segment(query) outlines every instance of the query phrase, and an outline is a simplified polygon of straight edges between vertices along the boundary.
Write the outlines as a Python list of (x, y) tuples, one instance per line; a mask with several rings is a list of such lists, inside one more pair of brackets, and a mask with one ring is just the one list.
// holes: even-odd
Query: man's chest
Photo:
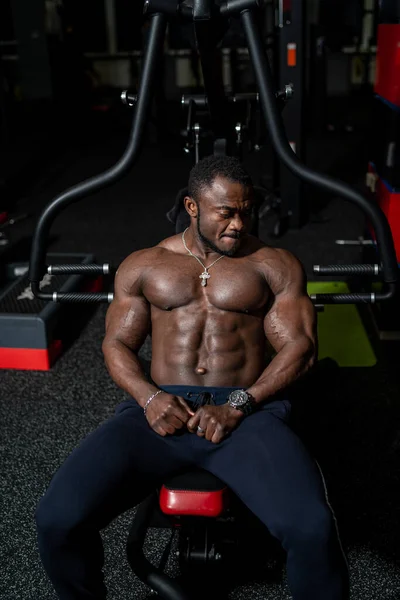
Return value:
[(245, 264), (241, 263), (237, 266), (222, 259), (219, 263), (206, 270), (192, 257), (193, 264), (186, 259), (171, 265), (163, 263), (152, 267), (146, 275), (144, 286), (144, 295), (152, 305), (163, 310), (169, 310), (198, 302), (202, 304), (208, 304), (223, 310), (251, 312), (258, 311), (267, 304), (270, 292), (264, 277), (253, 268), (246, 268)]

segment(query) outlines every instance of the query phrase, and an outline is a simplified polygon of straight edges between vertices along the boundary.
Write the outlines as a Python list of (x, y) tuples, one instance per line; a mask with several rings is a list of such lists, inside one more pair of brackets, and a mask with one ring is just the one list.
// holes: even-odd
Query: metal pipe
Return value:
[(138, 578), (159, 594), (160, 597), (169, 600), (189, 600), (190, 596), (182, 588), (178, 583), (150, 563), (143, 553), (143, 546), (145, 537), (152, 514), (155, 510), (158, 500), (157, 493), (151, 495), (138, 506), (128, 537), (127, 546), (127, 557), (132, 570)]
[(146, 0), (144, 3), (143, 13), (146, 14), (157, 13), (161, 12), (171, 17), (175, 17), (179, 15), (180, 8), (180, 4), (178, 0)]
[(392, 283), (387, 286), (386, 291), (380, 293), (370, 292), (338, 294), (333, 293), (331, 294), (311, 294), (310, 297), (313, 303), (320, 304), (373, 304), (377, 302), (386, 301), (394, 298), (396, 291), (396, 284)]
[(46, 271), (45, 261), (47, 245), (47, 240), (50, 228), (57, 215), (68, 205), (81, 199), (81, 198), (113, 184), (123, 176), (137, 159), (144, 137), (145, 128), (148, 115), (152, 102), (154, 85), (156, 81), (156, 69), (162, 54), (164, 40), (167, 21), (165, 15), (157, 14), (151, 18), (148, 46), (144, 59), (142, 77), (137, 104), (129, 140), (126, 150), (120, 160), (110, 169), (79, 184), (62, 193), (49, 204), (40, 217), (33, 236), (30, 264), (30, 280), (33, 293), (40, 299), (52, 300), (52, 294), (43, 294), (39, 288), (39, 283)]
[(265, 4), (265, 0), (226, 0), (220, 7), (220, 14), (225, 17), (229, 17), (242, 11), (257, 8)]

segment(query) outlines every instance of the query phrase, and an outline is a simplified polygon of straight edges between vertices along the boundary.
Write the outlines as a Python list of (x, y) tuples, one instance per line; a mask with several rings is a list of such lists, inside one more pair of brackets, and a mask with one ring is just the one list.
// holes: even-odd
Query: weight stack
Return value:
[[(372, 177), (373, 184), (371, 186), (375, 197), (381, 209), (384, 213), (390, 225), (395, 247), (397, 260), (400, 265), (400, 189), (396, 189), (391, 187), (388, 181), (380, 178), (374, 163), (370, 163), (368, 167), (369, 176)], [(373, 230), (371, 230), (371, 237), (375, 240), (375, 236)]]
[[(15, 277), (0, 291), (0, 369), (49, 370), (55, 361), (61, 354), (73, 336), (78, 334), (79, 327), (83, 325), (83, 320), (88, 318), (90, 306), (84, 305), (61, 304), (39, 300), (31, 293), (28, 270), (30, 266), (26, 263), (14, 266)], [(52, 291), (71, 292), (81, 291), (94, 292), (103, 290), (103, 276), (91, 278), (85, 275), (46, 275), (40, 285), (42, 291), (47, 293)], [(47, 256), (46, 262), (51, 265), (64, 264), (91, 264), (95, 262), (93, 254), (70, 254), (54, 253)]]
[(369, 175), (369, 186), (373, 192), (376, 199), (387, 218), (393, 235), (397, 258), (400, 263), (400, 23), (379, 23), (378, 28), (375, 91), (375, 101), (370, 152), (371, 159), (368, 167)]
[(396, 193), (400, 193), (400, 107), (391, 104), (383, 98), (376, 96), (375, 100), (372, 142), (370, 150), (371, 162), (380, 178), (385, 181), (388, 187)]

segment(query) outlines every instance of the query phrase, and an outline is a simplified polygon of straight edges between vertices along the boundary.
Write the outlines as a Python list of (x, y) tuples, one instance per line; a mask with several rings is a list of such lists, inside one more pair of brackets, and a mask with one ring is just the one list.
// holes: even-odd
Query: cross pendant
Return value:
[(206, 271), (204, 271), (199, 277), (201, 280), (202, 278), (201, 284), (204, 288), (207, 284), (207, 279), (211, 278), (210, 277), (209, 273)]

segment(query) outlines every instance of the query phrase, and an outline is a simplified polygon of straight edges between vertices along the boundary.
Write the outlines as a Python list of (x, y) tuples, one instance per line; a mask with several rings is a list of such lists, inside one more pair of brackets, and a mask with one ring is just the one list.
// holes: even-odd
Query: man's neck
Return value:
[(200, 237), (197, 232), (193, 232), (191, 226), (185, 235), (185, 239), (186, 245), (191, 252), (200, 258), (203, 262), (206, 260), (216, 260), (221, 254), (220, 252), (216, 252), (215, 250), (210, 248)]

